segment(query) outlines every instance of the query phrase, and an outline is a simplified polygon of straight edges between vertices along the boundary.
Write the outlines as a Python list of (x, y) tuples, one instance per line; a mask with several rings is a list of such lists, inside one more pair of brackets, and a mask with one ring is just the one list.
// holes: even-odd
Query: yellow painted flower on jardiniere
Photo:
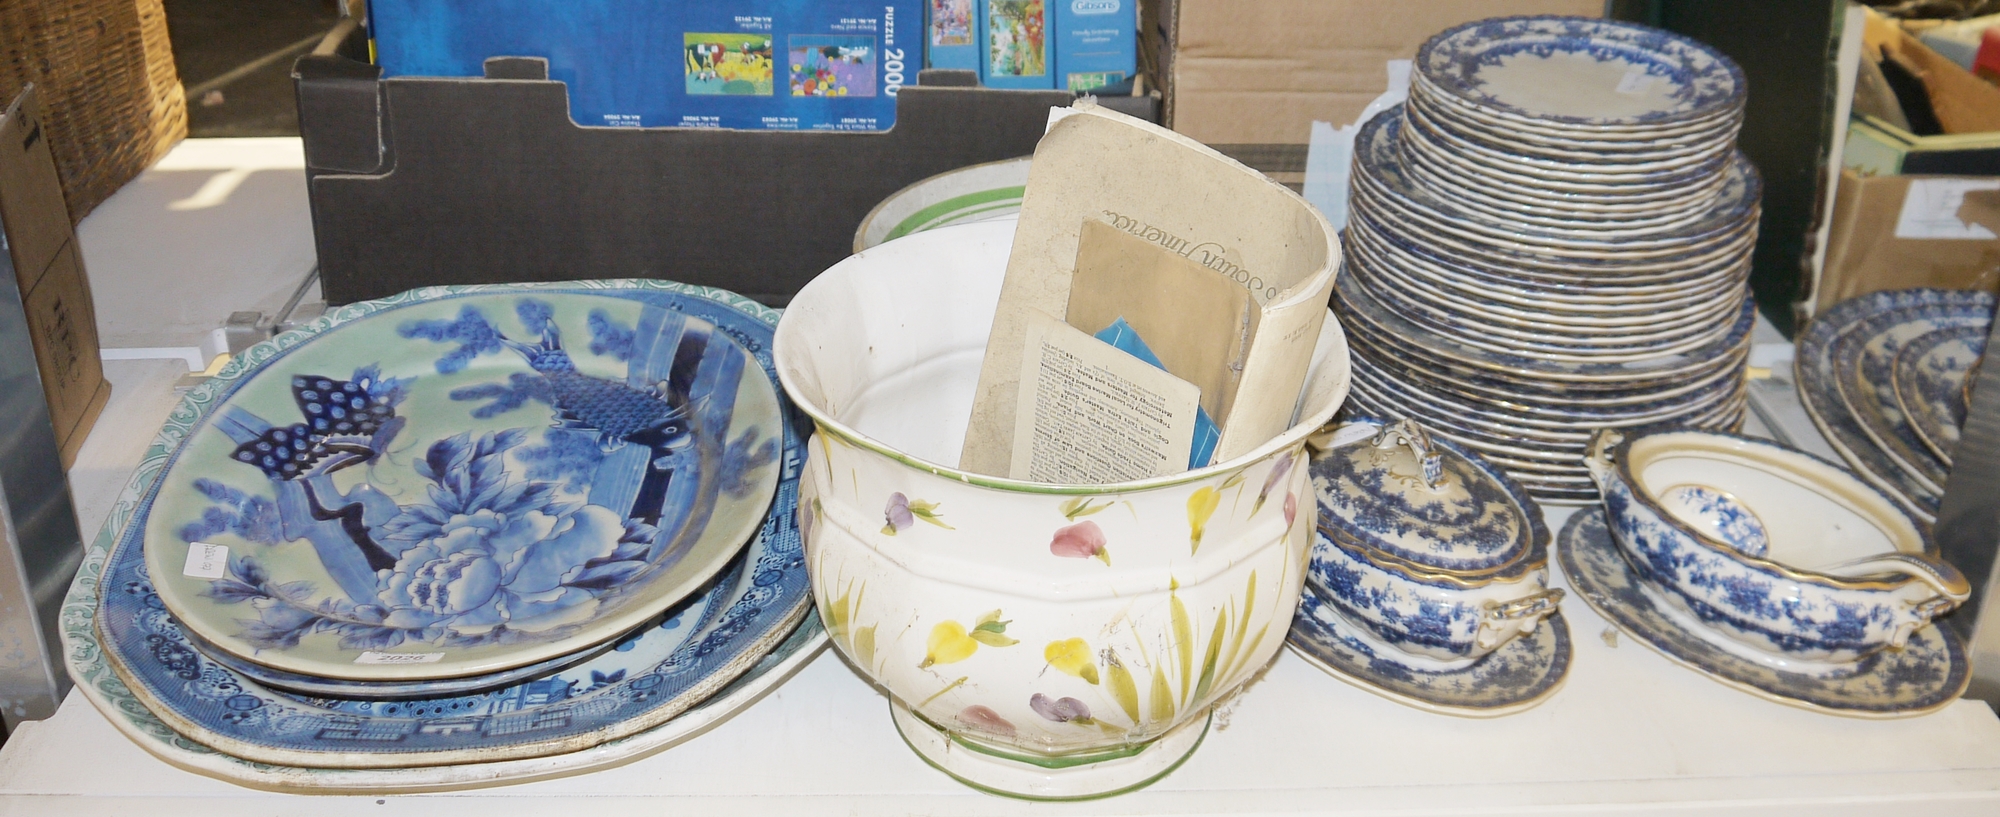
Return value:
[(1100, 680), (1097, 668), (1094, 663), (1087, 643), (1082, 637), (1050, 642), (1045, 649), (1045, 659), (1051, 666), (1064, 673), (1081, 678), (1091, 684), (1098, 684)]
[(954, 620), (943, 621), (934, 626), (927, 640), (927, 655), (918, 668), (923, 669), (935, 665), (955, 663), (971, 657), (982, 643), (993, 648), (1016, 645), (1019, 641), (1004, 634), (1011, 621), (1000, 621), (1001, 610), (994, 610), (980, 617), (970, 631)]
[(1187, 503), (1188, 518), (1190, 525), (1191, 551), (1198, 551), (1207, 523), (1219, 506), (1220, 493), (1212, 487), (1203, 487), (1193, 493)]

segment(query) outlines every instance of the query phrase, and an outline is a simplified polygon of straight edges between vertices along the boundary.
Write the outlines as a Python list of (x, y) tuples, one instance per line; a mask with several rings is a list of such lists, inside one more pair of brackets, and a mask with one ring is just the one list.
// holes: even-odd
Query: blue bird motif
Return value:
[(692, 440), (685, 405), (677, 405), (666, 383), (657, 384), (652, 390), (640, 389), (615, 380), (591, 376), (578, 371), (568, 352), (563, 347), (559, 331), (552, 321), (544, 325), (540, 341), (533, 345), (502, 337), (499, 342), (522, 356), (547, 385), (546, 397), (558, 412), (557, 427), (596, 432), (599, 446), (610, 452), (628, 441), (647, 446), (662, 455), (686, 447)]

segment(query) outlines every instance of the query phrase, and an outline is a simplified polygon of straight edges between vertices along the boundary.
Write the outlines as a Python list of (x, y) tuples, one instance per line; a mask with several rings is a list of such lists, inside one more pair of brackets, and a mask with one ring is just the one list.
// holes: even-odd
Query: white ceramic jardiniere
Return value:
[(783, 386), (817, 425), (802, 483), (800, 518), (815, 595), (833, 640), (856, 668), (890, 692), (898, 728), (926, 760), (973, 785), (1023, 797), (1068, 798), (1101, 795), (1140, 786), (1171, 770), (1200, 741), (1211, 705), (1266, 663), (1283, 644), (1301, 590), (1315, 510), (1303, 458), (1304, 439), (1328, 419), (1347, 394), (1349, 367), (1344, 337), (1330, 315), (1321, 334), (1295, 426), (1243, 457), (1172, 476), (1107, 485), (1053, 485), (998, 478), (954, 469), (1015, 225), (996, 222), (944, 228), (883, 244), (839, 263), (799, 292), (780, 324), (774, 351)]
[(1585, 461), (1601, 489), (1613, 538), (1641, 580), (1641, 588), (1692, 631), (1731, 653), (1794, 672), (1824, 674), (1850, 671), (1855, 661), (1884, 649), (1901, 647), (1912, 634), (1962, 603), (1970, 592), (1966, 578), (1937, 556), (1929, 535), (1891, 500), (1846, 471), (1807, 454), (1769, 442), (1723, 433), (1679, 429), (1632, 434), (1600, 430)]

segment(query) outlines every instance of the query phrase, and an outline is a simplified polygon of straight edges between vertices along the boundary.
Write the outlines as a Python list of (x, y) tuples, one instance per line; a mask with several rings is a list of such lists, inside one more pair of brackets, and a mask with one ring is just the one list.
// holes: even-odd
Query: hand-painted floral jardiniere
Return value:
[[(857, 669), (890, 692), (905, 736), (928, 760), (976, 784), (1034, 797), (1082, 797), (1141, 784), (1171, 769), (1199, 740), (1209, 707), (1265, 664), (1283, 643), (1302, 587), (1314, 509), (1302, 460), (1304, 439), (1336, 410), (1347, 390), (1347, 352), (1338, 325), (1327, 319), (1295, 426), (1242, 458), (1171, 476), (1109, 485), (1054, 485), (991, 477), (954, 468), (1012, 236), (1012, 223), (957, 226), (899, 239), (851, 258), (816, 279), (789, 306), (775, 342), (781, 383), (819, 428), (809, 445), (799, 513), (815, 595), (833, 640)], [(966, 771), (965, 763), (1004, 765), (1019, 776)]]

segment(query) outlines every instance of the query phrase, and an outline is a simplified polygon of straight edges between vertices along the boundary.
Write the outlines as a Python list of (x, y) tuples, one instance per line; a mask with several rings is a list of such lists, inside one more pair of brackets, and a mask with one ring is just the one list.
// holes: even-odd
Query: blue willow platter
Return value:
[(1927, 307), (1894, 310), (1865, 317), (1854, 330), (1840, 334), (1830, 349), (1837, 392), (1868, 438), (1897, 465), (1931, 491), (1941, 495), (1949, 468), (1926, 446), (1897, 401), (1894, 386), (1894, 363), (1904, 345), (1946, 329), (1985, 329), (1991, 325), (1991, 306), (1974, 302), (1962, 308), (1943, 310)]
[(1794, 359), (1795, 377), (1803, 407), (1828, 442), (1855, 473), (1896, 499), (1921, 522), (1934, 522), (1940, 494), (1901, 467), (1870, 437), (1854, 407), (1843, 398), (1835, 352), (1837, 342), (1848, 333), (1860, 331), (1872, 316), (1894, 311), (1918, 321), (1983, 313), (1990, 318), (1993, 308), (1992, 295), (1958, 290), (1917, 288), (1870, 293), (1841, 302), (1817, 315), (1798, 337)]
[(1969, 662), (1959, 639), (1937, 623), (1917, 631), (1902, 650), (1885, 650), (1862, 659), (1850, 673), (1820, 677), (1784, 671), (1723, 651), (1662, 612), (1639, 587), (1638, 579), (1615, 544), (1601, 506), (1576, 511), (1557, 538), (1557, 558), (1573, 589), (1595, 610), (1622, 631), (1676, 662), (1729, 686), (1781, 703), (1834, 714), (1868, 718), (1910, 717), (1939, 709), (1957, 700), (1969, 681)]
[[(569, 669), (486, 694), (407, 701), (314, 698), (273, 691), (206, 658), (189, 644), (153, 588), (138, 542), (172, 452), (222, 406), (246, 371), (287, 356), (332, 329), (377, 315), (380, 322), (500, 299), (551, 301), (581, 296), (698, 319), (730, 335), (755, 361), (765, 383), (775, 382), (769, 353), (776, 313), (723, 291), (650, 281), (613, 281), (548, 285), (433, 288), (344, 307), (306, 327), (254, 347), (183, 401), (166, 423), (89, 553), (65, 602), (62, 625), (71, 676), (115, 724), (148, 748), (179, 763), (262, 786), (319, 788), (381, 784), (389, 788), (449, 785), (478, 776), (416, 768), (429, 765), (482, 764), (578, 751), (608, 741), (627, 741), (633, 752), (672, 741), (676, 731), (640, 738), (710, 696), (767, 657), (808, 612), (810, 597), (795, 518), (796, 480), (803, 458), (798, 429), (781, 406), (770, 455), (782, 476), (775, 487), (776, 501), (751, 541), (704, 594), (702, 621), (681, 621), (691, 635), (650, 666), (628, 659), (653, 633), (593, 661), (596, 675), (580, 675)], [(258, 764), (281, 764), (305, 770), (382, 767), (375, 775), (319, 776)], [(517, 773), (530, 776), (577, 764), (523, 762)], [(597, 752), (577, 760), (582, 764), (608, 762)], [(210, 757), (211, 748), (241, 761)]]
[(1498, 717), (1531, 708), (1554, 694), (1565, 680), (1573, 656), (1568, 625), (1559, 611), (1549, 615), (1534, 632), (1519, 636), (1467, 667), (1444, 671), (1412, 667), (1370, 643), (1311, 584), (1306, 585), (1286, 643), (1296, 653), (1329, 674), (1365, 690), (1416, 708), (1443, 714), (1473, 717)]
[(1904, 347), (1892, 364), (1891, 379), (1897, 405), (1923, 443), (1949, 467), (1965, 419), (1971, 372), (1982, 356), (1991, 324), (1984, 326), (1967, 326), (1931, 333)]
[(698, 310), (582, 291), (466, 293), (406, 304), (336, 324), (240, 371), (174, 451), (127, 537), (141, 538), (153, 588), (179, 623), (216, 648), (258, 664), (301, 675), (362, 681), (435, 679), (489, 673), (579, 652), (630, 631), (706, 583), (757, 530), (776, 490), (780, 404), (769, 378), (757, 377), (753, 353)]

